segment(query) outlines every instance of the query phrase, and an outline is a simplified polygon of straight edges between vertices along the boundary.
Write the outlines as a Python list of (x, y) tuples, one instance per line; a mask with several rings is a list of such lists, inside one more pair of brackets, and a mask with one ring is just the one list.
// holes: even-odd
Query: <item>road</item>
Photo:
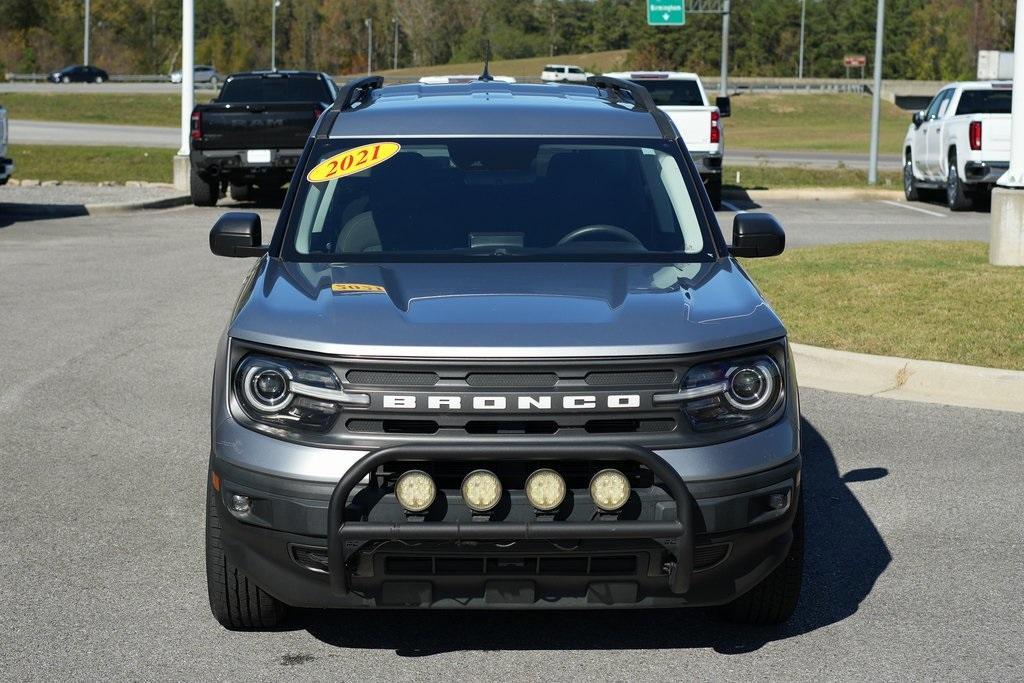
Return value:
[[(203, 570), (202, 511), (209, 434), (208, 403), (214, 349), (250, 260), (217, 259), (208, 253), (207, 229), (225, 207), (41, 220), (21, 218), (5, 205), (0, 223), (0, 379), (0, 576), (0, 599), (6, 610), (0, 669), (4, 679), (274, 679), (288, 677), (364, 680), (709, 679), (1012, 679), (1021, 676), (1024, 499), (1018, 493), (1024, 474), (1020, 415), (804, 391), (803, 400), (809, 542), (805, 590), (795, 620), (781, 630), (737, 630), (704, 611), (515, 614), (304, 612), (279, 633), (231, 633), (220, 628), (208, 613)], [(772, 207), (805, 242), (818, 230), (827, 241), (844, 228), (782, 204)], [(863, 225), (885, 217), (897, 231), (917, 219), (906, 209), (868, 203)], [(819, 213), (840, 215), (851, 212), (823, 203)], [(949, 219), (933, 219), (939, 232)]]
[[(115, 94), (158, 94), (180, 92), (181, 85), (168, 82), (160, 82), (131, 83), (127, 82), (109, 82), (101, 84), (85, 83), (60, 84), (45, 82), (0, 82), (0, 93), (11, 92), (37, 93), (41, 94), (58, 93), (92, 93)], [(211, 95), (216, 91), (200, 88), (197, 92), (197, 96)]]
[[(754, 166), (765, 164), (772, 166), (797, 166), (822, 169), (835, 169), (840, 166), (865, 171), (869, 166), (869, 153), (818, 152), (814, 151), (784, 151), (735, 149), (727, 147), (725, 161), (727, 166)], [(902, 157), (898, 154), (880, 154), (878, 168), (887, 171), (899, 171), (902, 167)]]

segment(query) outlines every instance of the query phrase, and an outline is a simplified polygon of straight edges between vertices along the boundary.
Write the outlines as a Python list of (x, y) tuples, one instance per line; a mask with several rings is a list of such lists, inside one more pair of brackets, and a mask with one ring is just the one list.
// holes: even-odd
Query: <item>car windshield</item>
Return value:
[(234, 78), (226, 83), (218, 99), (219, 102), (257, 103), (278, 102), (326, 102), (332, 99), (325, 84), (316, 76), (283, 76), (277, 77), (270, 76), (266, 77), (250, 77)]
[(963, 90), (956, 111), (956, 115), (993, 114), (1007, 114), (1011, 113), (1012, 89)]
[(331, 140), (308, 163), (294, 202), (283, 254), (290, 260), (332, 261), (457, 260), (467, 259), (704, 261), (713, 258), (714, 249), (706, 223), (678, 145), (670, 141), (605, 140), (595, 141), (508, 138), (463, 139)]
[(704, 102), (698, 84), (691, 80), (665, 80), (644, 79), (632, 81), (645, 87), (651, 95), (656, 105), (661, 106), (703, 106)]

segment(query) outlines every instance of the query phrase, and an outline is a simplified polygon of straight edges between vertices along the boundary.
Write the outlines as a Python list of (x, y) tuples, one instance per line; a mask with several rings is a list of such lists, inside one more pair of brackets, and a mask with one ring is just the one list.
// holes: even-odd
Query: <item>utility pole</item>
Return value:
[(277, 9), (281, 4), (281, 0), (272, 0), (272, 44), (271, 67), (271, 71), (276, 71), (276, 19)]
[(1008, 170), (999, 179), (992, 193), (991, 224), (989, 247), (989, 263), (999, 266), (1024, 266), (1024, 193), (1024, 0), (1017, 0), (1014, 46), (1013, 72), (1013, 85), (1011, 105), (1010, 162)]
[(393, 18), (394, 30), (393, 66), (394, 71), (398, 69), (399, 32), (399, 21), (397, 17)]
[(368, 30), (367, 66), (367, 74), (370, 75), (372, 71), (372, 45), (373, 41), (372, 26), (372, 18), (365, 19), (365, 24)]
[(799, 55), (798, 78), (803, 79), (804, 63), (804, 50), (805, 28), (806, 0), (801, 0), (801, 13), (800, 32)]
[(720, 95), (724, 97), (728, 95), (728, 58), (729, 36), (730, 8), (730, 0), (723, 0), (722, 9), (722, 40), (721, 63), (720, 86)]
[(879, 136), (880, 102), (881, 92), (884, 27), (885, 0), (877, 0), (876, 34), (875, 41), (874, 82), (872, 106), (868, 185), (877, 185), (877, 171)]
[(90, 65), (90, 29), (91, 13), (90, 0), (85, 0), (84, 15), (84, 35), (83, 58), (83, 65)]

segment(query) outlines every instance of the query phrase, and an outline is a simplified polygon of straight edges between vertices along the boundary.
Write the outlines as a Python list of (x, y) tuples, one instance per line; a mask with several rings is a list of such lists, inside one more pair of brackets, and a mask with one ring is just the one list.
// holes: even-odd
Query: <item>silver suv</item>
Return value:
[(290, 607), (575, 608), (722, 606), (741, 623), (785, 621), (795, 608), (802, 574), (803, 536), (798, 394), (786, 331), (735, 258), (776, 255), (785, 248), (782, 228), (766, 213), (737, 214), (731, 246), (725, 242), (698, 174), (675, 127), (640, 85), (599, 76), (582, 85), (509, 84), (486, 80), (425, 88), (417, 84), (387, 86), (373, 76), (348, 83), (310, 135), (268, 245), (257, 213), (226, 213), (210, 232), (211, 251), (221, 256), (256, 257), (219, 346), (214, 376), (206, 541), (209, 597), (214, 616), (229, 629), (275, 627)]

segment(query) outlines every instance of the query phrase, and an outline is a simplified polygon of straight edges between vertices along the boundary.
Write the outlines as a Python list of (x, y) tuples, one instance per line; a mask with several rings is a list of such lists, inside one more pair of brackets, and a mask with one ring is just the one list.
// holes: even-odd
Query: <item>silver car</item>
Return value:
[[(216, 69), (212, 66), (206, 65), (194, 65), (194, 83), (199, 84), (207, 84), (216, 88), (222, 79)], [(182, 70), (174, 70), (169, 77), (171, 82), (179, 85), (182, 81)]]
[(566, 86), (479, 81), (426, 88), (416, 83), (383, 87), (379, 76), (350, 81), (311, 132), (269, 242), (264, 242), (258, 213), (227, 212), (212, 229), (209, 243), (215, 255), (255, 258), (219, 345), (214, 370), (206, 532), (208, 594), (214, 617), (229, 629), (274, 628), (289, 608), (591, 609), (720, 606), (740, 624), (780, 622), (792, 615), (800, 590), (804, 540), (798, 391), (786, 331), (736, 258), (772, 256), (784, 250), (784, 231), (767, 213), (738, 213), (728, 245), (678, 131), (640, 85), (604, 77)]

